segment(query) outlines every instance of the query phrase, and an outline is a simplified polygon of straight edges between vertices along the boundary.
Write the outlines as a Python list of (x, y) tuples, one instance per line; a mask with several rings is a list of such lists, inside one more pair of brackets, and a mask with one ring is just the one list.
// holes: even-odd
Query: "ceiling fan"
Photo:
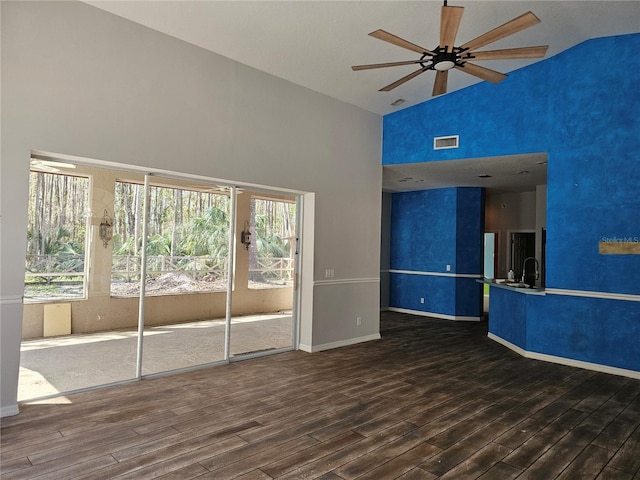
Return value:
[(463, 13), (464, 7), (448, 6), (445, 0), (441, 12), (440, 35), (440, 44), (434, 49), (427, 49), (380, 29), (368, 34), (373, 37), (420, 54), (420, 59), (387, 63), (352, 66), (353, 71), (417, 64), (421, 68), (380, 89), (379, 91), (390, 91), (429, 70), (437, 71), (433, 89), (433, 97), (447, 92), (448, 71), (453, 68), (493, 83), (498, 83), (506, 78), (505, 74), (471, 63), (471, 60), (478, 61), (529, 58), (543, 58), (549, 46), (538, 46), (482, 51), (476, 50), (490, 44), (541, 22), (532, 12), (528, 12), (459, 46), (455, 46), (455, 40)]

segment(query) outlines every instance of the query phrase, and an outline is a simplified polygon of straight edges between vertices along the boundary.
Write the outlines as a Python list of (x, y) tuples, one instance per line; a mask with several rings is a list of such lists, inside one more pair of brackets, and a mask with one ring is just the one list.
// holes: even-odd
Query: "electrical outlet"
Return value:
[(325, 278), (334, 278), (334, 269), (332, 268), (329, 268), (325, 269)]
[(420, 299), (420, 303), (423, 304), (424, 304), (425, 299), (422, 297)]
[(446, 271), (451, 271), (451, 265), (447, 264), (446, 267)]
[(358, 316), (356, 319), (356, 325), (359, 326), (362, 324), (362, 318)]

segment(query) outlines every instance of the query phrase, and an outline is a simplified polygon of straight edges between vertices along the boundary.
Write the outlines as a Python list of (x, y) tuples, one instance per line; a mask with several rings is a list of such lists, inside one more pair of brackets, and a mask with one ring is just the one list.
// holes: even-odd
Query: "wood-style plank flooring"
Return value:
[(381, 323), (382, 340), (316, 353), (292, 352), (68, 396), (68, 403), (21, 405), (21, 415), (1, 419), (1, 474), (3, 479), (232, 479), (472, 479), (640, 479), (640, 381), (522, 358), (486, 337), (486, 322), (464, 323), (383, 312)]

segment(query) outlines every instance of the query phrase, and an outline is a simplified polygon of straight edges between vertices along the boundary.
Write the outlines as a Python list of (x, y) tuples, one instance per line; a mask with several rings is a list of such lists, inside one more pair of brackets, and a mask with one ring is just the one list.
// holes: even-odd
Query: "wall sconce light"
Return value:
[(103, 217), (101, 222), (99, 226), (99, 236), (102, 241), (105, 248), (107, 248), (109, 241), (111, 241), (113, 237), (113, 222), (112, 218), (108, 214), (107, 209), (105, 209)]
[(242, 232), (241, 233), (241, 242), (245, 247), (246, 250), (248, 250), (251, 243), (251, 234), (249, 230), (249, 222), (245, 220), (244, 224), (244, 228)]

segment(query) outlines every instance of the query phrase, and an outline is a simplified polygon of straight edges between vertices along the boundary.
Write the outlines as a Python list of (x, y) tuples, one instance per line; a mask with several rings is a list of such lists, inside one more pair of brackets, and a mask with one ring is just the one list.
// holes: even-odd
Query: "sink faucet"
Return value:
[(522, 276), (521, 283), (525, 282), (526, 269), (526, 265), (527, 261), (532, 260), (534, 260), (535, 264), (535, 280), (539, 280), (539, 263), (537, 259), (533, 257), (528, 257), (524, 260), (523, 265), (523, 272)]

